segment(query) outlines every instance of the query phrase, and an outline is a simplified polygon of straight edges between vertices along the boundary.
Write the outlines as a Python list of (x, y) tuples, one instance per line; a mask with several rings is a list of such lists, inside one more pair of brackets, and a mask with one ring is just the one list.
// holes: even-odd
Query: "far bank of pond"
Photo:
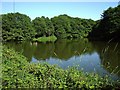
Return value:
[(119, 42), (112, 42), (98, 41), (94, 41), (90, 42), (87, 40), (57, 40), (56, 42), (52, 43), (47, 43), (49, 42), (43, 43), (39, 43), (33, 42), (35, 43), (30, 42), (26, 42), (20, 43), (12, 42), (6, 43), (6, 45), (13, 48), (17, 51), (21, 52), (22, 54), (28, 58), (29, 62), (34, 63), (44, 62), (48, 62), (50, 64), (56, 64), (64, 69), (68, 68), (70, 66), (77, 66), (81, 71), (81, 69), (85, 72), (94, 72), (99, 74), (103, 76), (107, 74), (115, 80), (120, 80), (120, 47)]

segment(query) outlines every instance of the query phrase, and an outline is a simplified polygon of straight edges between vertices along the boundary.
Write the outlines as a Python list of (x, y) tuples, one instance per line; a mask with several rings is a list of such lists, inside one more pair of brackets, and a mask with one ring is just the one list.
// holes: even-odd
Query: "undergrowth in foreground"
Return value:
[(3, 73), (2, 80), (2, 88), (73, 88), (90, 89), (118, 89), (120, 84), (119, 82), (115, 82), (110, 80), (106, 77), (103, 77), (103, 78), (96, 74), (90, 73), (83, 73), (83, 72), (78, 70), (74, 68), (69, 68), (71, 69), (64, 70), (53, 65), (37, 63), (38, 64), (32, 63), (27, 62), (26, 57), (25, 57), (19, 53), (14, 51), (13, 49), (10, 49), (5, 46), (3, 46), (2, 59), (3, 64), (2, 65), (2, 75)]

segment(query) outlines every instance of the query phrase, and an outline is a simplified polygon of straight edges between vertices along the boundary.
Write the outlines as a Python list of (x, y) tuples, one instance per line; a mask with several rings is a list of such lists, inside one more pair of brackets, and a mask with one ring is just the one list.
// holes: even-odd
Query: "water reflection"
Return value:
[(115, 74), (119, 75), (120, 78), (120, 47), (119, 42), (114, 42), (110, 43), (106, 42), (102, 43), (103, 42), (92, 42), (94, 47), (95, 47), (97, 53), (99, 53), (101, 61), (102, 64), (105, 69), (111, 73), (117, 73)]
[(65, 60), (67, 60), (73, 56), (76, 55), (81, 55), (81, 54), (89, 52), (90, 53), (93, 51), (91, 50), (90, 52), (90, 49), (85, 49), (87, 48), (91, 45), (89, 44), (88, 44), (85, 42), (80, 41), (78, 42), (79, 41), (64, 40), (60, 40), (55, 43), (45, 43), (47, 44), (43, 43), (38, 43), (38, 47), (37, 45), (34, 55), (34, 57), (38, 60), (44, 59), (43, 60), (50, 58), (48, 57), (53, 57)]
[[(112, 78), (116, 79), (120, 79), (120, 60), (120, 47), (119, 43), (111, 42), (110, 43), (106, 42), (100, 42), (94, 41), (96, 42), (90, 42), (87, 40), (59, 40), (54, 43), (33, 43), (29, 42), (17, 43), (13, 42), (9, 43), (6, 43), (7, 46), (15, 48), (15, 50), (19, 51), (20, 52), (28, 58), (29, 62), (35, 62), (33, 63), (40, 62), (47, 62), (51, 64), (56, 64), (61, 67), (65, 69), (69, 66), (75, 66), (79, 65), (78, 69), (83, 69), (83, 71), (92, 72), (98, 73), (103, 76), (107, 74), (110, 75), (111, 75)], [(110, 74), (111, 73), (113, 74)]]

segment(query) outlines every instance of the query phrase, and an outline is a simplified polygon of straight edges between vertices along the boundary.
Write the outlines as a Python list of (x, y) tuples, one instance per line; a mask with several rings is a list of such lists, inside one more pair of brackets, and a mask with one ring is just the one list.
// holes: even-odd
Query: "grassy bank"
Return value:
[(34, 38), (33, 41), (42, 42), (53, 42), (57, 40), (57, 37), (53, 36), (48, 36), (50, 37), (44, 37)]
[(110, 80), (106, 77), (103, 78), (96, 74), (90, 73), (83, 73), (83, 72), (78, 70), (74, 68), (69, 68), (71, 69), (64, 70), (53, 65), (45, 64), (44, 64), (36, 63), (38, 64), (32, 63), (27, 62), (27, 58), (20, 54), (21, 53), (16, 52), (12, 49), (10, 49), (4, 46), (3, 48), (2, 57), (3, 62), (2, 73), (2, 87), (5, 88), (73, 88), (90, 89), (113, 89), (111, 88), (118, 89), (119, 87), (119, 82), (116, 83)]

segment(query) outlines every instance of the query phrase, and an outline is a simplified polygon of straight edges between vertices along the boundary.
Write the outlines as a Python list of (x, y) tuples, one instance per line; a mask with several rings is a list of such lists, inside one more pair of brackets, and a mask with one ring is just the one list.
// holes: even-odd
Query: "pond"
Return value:
[(29, 42), (24, 42), (20, 43), (12, 42), (6, 43), (6, 45), (13, 48), (17, 51), (21, 52), (23, 55), (27, 57), (29, 62), (32, 63), (42, 63), (46, 62), (53, 65), (54, 64), (55, 64), (64, 69), (66, 69), (71, 66), (75, 66), (79, 69), (84, 71), (85, 72), (93, 72), (97, 73), (102, 76), (107, 75), (109, 75), (112, 79), (117, 80), (119, 79), (120, 81), (120, 43), (118, 42), (111, 42), (95, 41), (81, 40), (66, 40), (62, 39), (64, 40), (57, 40), (56, 42), (52, 43), (39, 43), (33, 42), (35, 43)]

